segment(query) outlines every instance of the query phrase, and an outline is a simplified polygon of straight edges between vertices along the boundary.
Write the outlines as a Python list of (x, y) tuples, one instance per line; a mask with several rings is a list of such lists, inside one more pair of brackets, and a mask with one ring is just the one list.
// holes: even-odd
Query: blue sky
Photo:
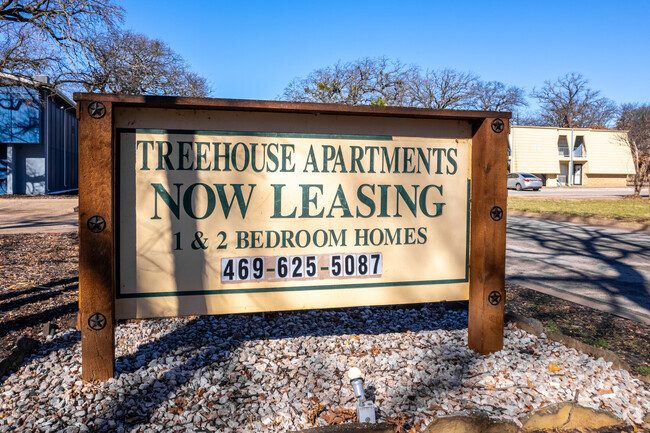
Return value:
[(590, 86), (616, 102), (650, 102), (650, 1), (488, 1), (284, 1), (217, 1), (119, 0), (127, 12), (124, 27), (165, 41), (190, 64), (192, 69), (208, 79), (215, 97), (251, 99), (276, 99), (294, 77), (304, 77), (315, 69), (364, 57), (384, 56), (426, 69), (449, 68), (473, 72), (486, 81), (496, 80), (523, 87), (527, 92), (569, 72), (581, 72), (590, 82)]

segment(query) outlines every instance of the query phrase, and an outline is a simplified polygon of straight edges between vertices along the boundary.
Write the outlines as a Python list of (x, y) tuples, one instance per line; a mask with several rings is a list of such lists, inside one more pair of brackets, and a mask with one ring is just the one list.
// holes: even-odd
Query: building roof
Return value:
[(0, 72), (0, 80), (5, 80), (10, 82), (14, 82), (18, 85), (39, 90), (45, 90), (49, 92), (48, 95), (56, 99), (63, 104), (67, 105), (67, 108), (76, 108), (76, 103), (48, 82), (47, 76), (35, 76), (31, 78), (20, 77), (10, 74)]
[(573, 131), (605, 132), (621, 132), (619, 133), (627, 132), (627, 130), (623, 130), (611, 128), (595, 128), (573, 127), (574, 128), (568, 127), (544, 126), (524, 125), (511, 125), (510, 128), (513, 129), (519, 128), (526, 129), (547, 129)]

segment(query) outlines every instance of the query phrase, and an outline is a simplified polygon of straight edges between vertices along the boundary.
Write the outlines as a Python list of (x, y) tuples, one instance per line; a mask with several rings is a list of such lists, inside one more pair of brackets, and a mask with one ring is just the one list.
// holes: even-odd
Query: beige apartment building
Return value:
[(543, 179), (545, 186), (554, 186), (581, 185), (595, 187), (626, 187), (628, 175), (634, 174), (634, 165), (630, 150), (623, 140), (621, 131), (601, 129), (512, 126), (509, 137), (509, 157), (508, 166), (510, 172), (531, 173)]

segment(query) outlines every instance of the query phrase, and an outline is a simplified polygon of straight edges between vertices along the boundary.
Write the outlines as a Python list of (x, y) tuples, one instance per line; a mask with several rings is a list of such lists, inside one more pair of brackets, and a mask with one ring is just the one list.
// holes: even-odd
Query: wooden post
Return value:
[(469, 301), (468, 346), (482, 355), (501, 350), (503, 346), (503, 336), (505, 293), (505, 254), (507, 191), (507, 137), (509, 130), (508, 119), (486, 118), (474, 124), (471, 163), (471, 204)]
[(114, 181), (112, 131), (112, 106), (110, 102), (82, 99), (78, 101), (79, 133), (79, 301), (82, 350), (82, 379), (88, 381), (110, 379), (114, 373), (114, 276), (115, 262)]

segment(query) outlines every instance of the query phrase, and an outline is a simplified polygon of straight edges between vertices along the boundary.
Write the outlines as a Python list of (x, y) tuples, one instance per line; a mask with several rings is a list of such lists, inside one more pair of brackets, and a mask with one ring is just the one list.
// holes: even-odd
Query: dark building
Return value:
[(74, 191), (78, 189), (78, 151), (76, 105), (69, 98), (49, 85), (46, 76), (36, 76), (31, 80), (0, 74), (0, 87), (0, 194), (53, 194)]

